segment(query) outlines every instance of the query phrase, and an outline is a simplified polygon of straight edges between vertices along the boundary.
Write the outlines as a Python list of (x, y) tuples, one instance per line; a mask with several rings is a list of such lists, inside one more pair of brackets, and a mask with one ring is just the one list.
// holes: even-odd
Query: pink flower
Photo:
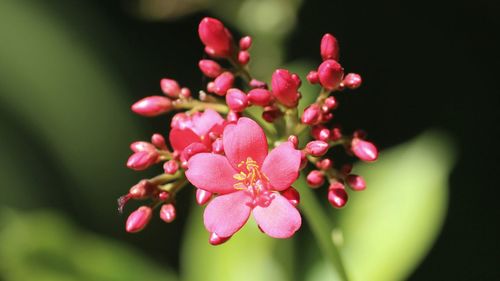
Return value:
[(175, 151), (182, 152), (185, 148), (194, 143), (203, 143), (207, 148), (211, 148), (211, 141), (209, 135), (212, 132), (220, 135), (222, 132), (225, 120), (215, 111), (211, 109), (206, 109), (202, 114), (198, 113), (191, 116), (185, 115), (179, 115), (172, 120), (172, 129), (169, 135), (169, 139), (172, 146)]
[(237, 124), (230, 124), (225, 127), (223, 134), (223, 141), (225, 156), (208, 153), (200, 153), (189, 159), (186, 177), (196, 187), (219, 195), (210, 201), (204, 212), (204, 223), (206, 228), (210, 233), (214, 233), (219, 237), (230, 237), (244, 225), (252, 213), (261, 230), (273, 238), (287, 238), (292, 236), (301, 225), (301, 217), (297, 209), (280, 192), (288, 189), (298, 176), (301, 154), (290, 142), (284, 142), (268, 154), (268, 146), (266, 137), (261, 127), (253, 120), (243, 117), (238, 120)]

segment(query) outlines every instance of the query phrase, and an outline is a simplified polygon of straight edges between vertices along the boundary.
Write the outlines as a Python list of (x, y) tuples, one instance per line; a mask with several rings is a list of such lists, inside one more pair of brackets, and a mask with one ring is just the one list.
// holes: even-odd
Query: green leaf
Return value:
[[(200, 280), (207, 281), (243, 281), (266, 280), (291, 280), (285, 273), (283, 261), (276, 256), (291, 250), (291, 241), (273, 239), (260, 232), (252, 219), (226, 243), (218, 246), (213, 246), (208, 243), (209, 233), (204, 229), (202, 218), (202, 207), (195, 206), (195, 210), (191, 213), (183, 242), (181, 261), (181, 269), (183, 280), (188, 281), (196, 281)], [(284, 259), (289, 259), (294, 255), (287, 255)]]
[(177, 279), (171, 271), (160, 267), (154, 262), (136, 250), (124, 244), (111, 240), (105, 239), (94, 234), (85, 232), (75, 226), (66, 218), (51, 211), (41, 211), (26, 213), (19, 213), (9, 209), (0, 209), (0, 216), (0, 279), (7, 281), (38, 281), (45, 280), (49, 281), (68, 280), (120, 281), (155, 280), (173, 281)]
[(339, 211), (338, 230), (332, 234), (337, 242), (343, 242), (341, 246), (348, 273), (352, 280), (404, 280), (422, 260), (433, 244), (442, 226), (446, 212), (448, 197), (448, 177), (455, 160), (455, 154), (451, 140), (444, 135), (437, 132), (427, 132), (411, 142), (383, 152), (378, 162), (371, 164), (362, 164), (357, 166), (354, 172), (366, 178), (368, 189), (359, 193), (350, 192), (350, 200), (346, 208)]

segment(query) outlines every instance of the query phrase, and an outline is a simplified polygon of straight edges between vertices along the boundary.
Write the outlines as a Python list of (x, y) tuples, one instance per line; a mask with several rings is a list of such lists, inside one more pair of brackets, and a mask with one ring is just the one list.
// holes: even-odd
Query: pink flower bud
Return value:
[(165, 79), (161, 79), (160, 84), (162, 92), (166, 95), (172, 98), (177, 98), (179, 95), (181, 90), (179, 85), (178, 82), (172, 79), (163, 78)]
[(235, 122), (239, 121), (238, 120), (241, 116), (241, 114), (237, 112), (230, 110), (227, 115), (226, 117), (227, 121), (231, 123)]
[(167, 148), (165, 138), (160, 134), (156, 133), (152, 135), (151, 140), (152, 144), (158, 148), (163, 150), (167, 150)]
[(131, 108), (133, 112), (143, 116), (149, 117), (153, 117), (167, 112), (172, 109), (172, 103), (170, 99), (166, 97), (160, 96), (150, 96), (140, 100), (133, 104)]
[(270, 123), (271, 123), (282, 115), (282, 113), (278, 107), (274, 106), (266, 106), (262, 114), (262, 118), (266, 121)]
[(352, 164), (344, 164), (341, 168), (341, 173), (345, 175), (349, 175), (347, 174), (351, 173), (353, 166), (352, 168)]
[(176, 210), (173, 204), (163, 204), (160, 210), (160, 218), (167, 223), (169, 223), (173, 221), (176, 217)]
[(204, 75), (210, 78), (215, 78), (222, 73), (222, 67), (216, 62), (212, 60), (205, 59), (199, 61), (198, 65), (200, 69)]
[(317, 168), (323, 170), (327, 170), (331, 168), (333, 164), (331, 159), (326, 158), (322, 160), (317, 162), (316, 164)]
[(300, 195), (298, 191), (295, 188), (291, 187), (290, 187), (285, 190), (281, 192), (281, 195), (287, 199), (292, 205), (296, 207), (300, 202)]
[(214, 83), (213, 92), (217, 94), (217, 95), (224, 96), (229, 89), (233, 86), (234, 80), (234, 75), (230, 72), (224, 72), (218, 76), (217, 77), (214, 81)]
[(241, 51), (239, 52), (238, 53), (238, 61), (241, 65), (245, 65), (249, 62), (250, 58), (250, 55), (248, 51)]
[(278, 69), (273, 73), (272, 78), (272, 93), (277, 100), (284, 105), (288, 107), (296, 107), (300, 96), (298, 89), (300, 85), (300, 80), (297, 75), (292, 75), (288, 70), (282, 69)]
[(242, 38), (241, 38), (239, 42), (239, 46), (241, 50), (248, 50), (251, 46), (252, 42), (252, 38), (250, 36), (246, 36)]
[(304, 169), (307, 165), (308, 161), (306, 152), (302, 150), (299, 152), (301, 152), (301, 156), (299, 168), (300, 170)]
[(165, 201), (169, 199), (170, 197), (170, 193), (166, 191), (163, 191), (158, 194), (158, 199), (162, 201)]
[(148, 151), (138, 151), (140, 152), (136, 152), (130, 156), (127, 162), (127, 167), (134, 170), (138, 170), (137, 171), (146, 169), (152, 165), (156, 163), (157, 160), (159, 155), (155, 150), (154, 152)]
[(288, 141), (292, 143), (295, 149), (297, 149), (298, 148), (299, 140), (297, 136), (295, 135), (290, 135), (288, 139)]
[(150, 207), (146, 206), (142, 206), (130, 214), (126, 222), (126, 231), (130, 233), (133, 233), (138, 232), (145, 228), (152, 216), (152, 210)]
[(130, 146), (130, 149), (134, 152), (146, 151), (149, 152), (155, 152), (156, 150), (155, 146), (150, 143), (142, 141), (135, 141), (137, 142), (133, 142)]
[(323, 59), (323, 60), (332, 59), (338, 61), (339, 57), (339, 47), (338, 42), (336, 38), (330, 34), (326, 33), (322, 38), (320, 46), (320, 52)]
[(309, 186), (313, 188), (317, 188), (324, 184), (325, 180), (324, 174), (320, 171), (316, 170), (313, 170), (308, 174), (306, 179)]
[(330, 110), (331, 110), (335, 109), (338, 105), (337, 101), (336, 101), (335, 97), (331, 96), (327, 98), (326, 98), (324, 102), (324, 105)]
[(210, 93), (215, 93), (215, 84), (212, 80), (212, 82), (207, 83), (207, 91)]
[(252, 88), (260, 88), (267, 89), (268, 87), (266, 82), (265, 84), (265, 82), (254, 79), (253, 79), (249, 82), (249, 86)]
[(236, 88), (232, 88), (227, 91), (226, 98), (226, 102), (229, 108), (234, 111), (237, 112), (242, 112), (247, 107), (248, 103), (248, 98), (246, 94), (240, 90)]
[(317, 141), (312, 141), (307, 144), (305, 149), (306, 153), (307, 153), (313, 156), (318, 157), (322, 156), (328, 151), (329, 147), (328, 143), (320, 140), (315, 140)]
[(171, 174), (171, 175), (175, 174), (178, 170), (179, 169), (179, 165), (177, 161), (172, 159), (164, 163), (163, 168), (165, 173), (167, 174)]
[(371, 162), (377, 160), (378, 156), (378, 151), (375, 145), (370, 142), (357, 138), (353, 138), (351, 142), (351, 150), (359, 159), (367, 162)]
[(325, 142), (329, 140), (330, 136), (330, 130), (323, 126), (314, 126), (311, 132), (312, 135), (315, 139), (325, 141)]
[(321, 111), (320, 107), (316, 104), (311, 104), (311, 105), (307, 107), (301, 117), (302, 124), (303, 123), (309, 125), (313, 125), (317, 123), (320, 120), (321, 116)]
[(337, 127), (336, 127), (332, 128), (332, 129), (330, 133), (330, 138), (332, 141), (336, 141), (341, 139), (342, 137), (341, 129)]
[(321, 120), (319, 121), (323, 122), (327, 122), (329, 121), (333, 118), (333, 114), (329, 112), (327, 113), (325, 113), (321, 115)]
[(213, 153), (219, 154), (223, 154), (224, 152), (223, 142), (221, 138), (217, 138), (212, 144), (212, 149)]
[(153, 191), (154, 187), (148, 180), (144, 179), (140, 181), (135, 185), (130, 188), (129, 193), (130, 198), (137, 199), (139, 200), (147, 198), (149, 194)]
[(220, 237), (215, 233), (211, 233), (209, 239), (209, 243), (214, 246), (222, 244), (229, 240), (232, 237)]
[(352, 73), (350, 73), (346, 75), (342, 83), (343, 83), (344, 86), (350, 89), (355, 89), (361, 86), (362, 80), (361, 76), (358, 74)]
[(183, 98), (187, 98), (191, 97), (191, 92), (189, 88), (183, 87), (180, 92), (179, 97)]
[(196, 200), (197, 204), (201, 206), (206, 204), (212, 197), (212, 193), (208, 191), (201, 189), (197, 189), (196, 192)]
[(364, 179), (361, 176), (352, 174), (350, 175), (348, 175), (346, 179), (347, 184), (354, 190), (357, 191), (361, 191), (365, 189), (366, 189), (366, 183)]
[(231, 55), (232, 51), (232, 37), (229, 31), (225, 27), (219, 20), (213, 18), (205, 17), (200, 23), (198, 29), (199, 36), (201, 40), (206, 47), (205, 50), (209, 55), (217, 57), (227, 57)]
[(339, 182), (334, 182), (336, 183), (332, 183), (329, 187), (328, 195), (328, 199), (332, 206), (336, 208), (340, 208), (344, 207), (348, 200), (348, 195), (343, 184)]
[(255, 105), (264, 106), (268, 105), (271, 101), (272, 100), (272, 96), (270, 92), (266, 89), (256, 88), (257, 89), (253, 89), (248, 92), (248, 99), (250, 103)]
[(183, 161), (187, 161), (193, 156), (199, 153), (205, 152), (209, 152), (208, 148), (203, 144), (198, 142), (194, 142), (196, 143), (192, 143), (185, 148), (182, 152), (180, 158)]
[(308, 83), (314, 84), (318, 84), (319, 82), (319, 77), (317, 72), (315, 71), (311, 71), (307, 74), (306, 79), (310, 82)]
[(319, 66), (318, 71), (319, 80), (321, 85), (328, 90), (334, 90), (339, 86), (342, 81), (343, 75), (343, 69), (341, 65), (335, 60), (330, 59), (326, 60)]

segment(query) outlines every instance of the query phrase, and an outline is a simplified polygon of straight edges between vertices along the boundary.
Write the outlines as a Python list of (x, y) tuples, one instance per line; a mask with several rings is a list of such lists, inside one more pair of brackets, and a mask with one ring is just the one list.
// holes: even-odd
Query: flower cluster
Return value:
[[(175, 111), (168, 136), (169, 144), (161, 134), (153, 134), (150, 142), (142, 141), (133, 142), (130, 147), (133, 152), (126, 165), (133, 170), (143, 170), (157, 164), (163, 164), (163, 173), (153, 178), (141, 180), (118, 200), (120, 212), (129, 200), (146, 200), (151, 202), (143, 205), (129, 215), (125, 226), (128, 232), (138, 232), (147, 225), (155, 208), (159, 208), (160, 219), (170, 223), (176, 218), (175, 197), (189, 182), (196, 188), (196, 202), (200, 205), (205, 205), (204, 218), (205, 227), (210, 234), (209, 242), (214, 245), (224, 243), (241, 228), (252, 215), (263, 233), (276, 238), (289, 238), (300, 228), (302, 220), (297, 208), (300, 201), (299, 191), (292, 186), (301, 171), (307, 171), (307, 184), (316, 190), (328, 183), (326, 197), (334, 208), (341, 208), (347, 203), (348, 197), (346, 186), (355, 191), (365, 190), (366, 184), (362, 177), (351, 173), (351, 164), (337, 165), (331, 157), (330, 149), (337, 146), (343, 147), (346, 153), (368, 162), (375, 161), (378, 155), (377, 148), (365, 138), (365, 133), (359, 130), (349, 135), (341, 131), (340, 127), (328, 125), (333, 118), (332, 112), (339, 106), (334, 94), (347, 89), (356, 89), (362, 84), (360, 75), (352, 73), (346, 74), (339, 62), (339, 47), (336, 38), (329, 34), (323, 36), (320, 46), (320, 53), (323, 60), (316, 70), (310, 71), (306, 78), (309, 83), (319, 85), (319, 96), (300, 113), (297, 107), (302, 94), (298, 91), (302, 82), (298, 75), (284, 69), (277, 69), (272, 75), (269, 85), (252, 77), (248, 68), (252, 38), (246, 35), (236, 44), (231, 33), (219, 20), (212, 18), (203, 18), (199, 25), (198, 33), (209, 59), (199, 60), (199, 67), (202, 73), (211, 80), (195, 99), (190, 90), (172, 79), (161, 79), (160, 84), (162, 95), (148, 96), (132, 105), (132, 111), (142, 116), (151, 117)], [(246, 110), (250, 107), (259, 107), (261, 116), (255, 116)], [(304, 146), (299, 144), (299, 137), (310, 140)]]

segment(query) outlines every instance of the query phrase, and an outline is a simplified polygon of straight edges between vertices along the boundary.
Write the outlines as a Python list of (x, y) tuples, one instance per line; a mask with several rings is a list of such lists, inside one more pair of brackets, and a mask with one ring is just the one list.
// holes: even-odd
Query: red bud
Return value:
[(229, 108), (234, 111), (237, 112), (241, 112), (247, 107), (248, 103), (248, 98), (246, 94), (240, 90), (236, 88), (232, 88), (227, 91), (226, 98), (226, 102)]
[(210, 78), (215, 78), (222, 73), (222, 67), (216, 62), (212, 60), (204, 59), (206, 60), (200, 60), (198, 65), (200, 69), (204, 75)]
[(181, 90), (179, 85), (178, 82), (172, 79), (171, 79), (163, 78), (165, 79), (161, 79), (160, 84), (162, 91), (164, 94), (170, 96), (168, 97), (177, 98), (179, 95)]
[(324, 184), (325, 180), (324, 174), (320, 171), (316, 170), (313, 170), (308, 174), (306, 179), (309, 186), (313, 188), (317, 188)]
[(340, 208), (344, 207), (348, 200), (348, 195), (343, 184), (338, 182), (334, 182), (336, 183), (332, 183), (329, 187), (328, 195), (328, 199), (332, 206), (336, 208)]
[(200, 23), (198, 29), (199, 36), (201, 40), (206, 47), (205, 50), (209, 55), (217, 57), (227, 57), (231, 55), (232, 51), (232, 37), (229, 31), (225, 27), (219, 20), (213, 18), (205, 17)]
[(321, 85), (328, 90), (334, 90), (339, 86), (342, 81), (343, 75), (343, 69), (341, 65), (335, 60), (330, 59), (326, 60), (319, 66), (318, 71), (319, 80)]
[(322, 156), (323, 155), (328, 151), (329, 147), (328, 143), (325, 142), (320, 140), (315, 140), (317, 141), (312, 141), (307, 144), (305, 149), (307, 153), (313, 156), (318, 157)]
[(130, 233), (133, 233), (138, 232), (145, 228), (152, 216), (152, 210), (150, 207), (146, 206), (142, 206), (130, 214), (126, 222), (126, 231)]
[(353, 138), (351, 142), (351, 150), (359, 159), (364, 161), (371, 162), (377, 160), (378, 156), (378, 151), (376, 147), (373, 143), (357, 138)]
[(160, 210), (160, 218), (164, 221), (168, 223), (172, 222), (176, 217), (176, 210), (173, 204), (163, 204)]
[(361, 176), (352, 174), (350, 175), (348, 175), (346, 179), (347, 184), (354, 190), (357, 191), (361, 191), (365, 189), (366, 189), (366, 183), (364, 179)]
[(166, 97), (160, 96), (150, 96), (140, 100), (133, 104), (131, 108), (133, 112), (143, 116), (149, 117), (153, 117), (167, 112), (172, 109), (172, 103), (170, 99)]
[(332, 59), (336, 60), (337, 62), (339, 59), (339, 47), (337, 39), (332, 35), (327, 33), (322, 37), (322, 38), (320, 46), (320, 52), (323, 59), (323, 60)]

